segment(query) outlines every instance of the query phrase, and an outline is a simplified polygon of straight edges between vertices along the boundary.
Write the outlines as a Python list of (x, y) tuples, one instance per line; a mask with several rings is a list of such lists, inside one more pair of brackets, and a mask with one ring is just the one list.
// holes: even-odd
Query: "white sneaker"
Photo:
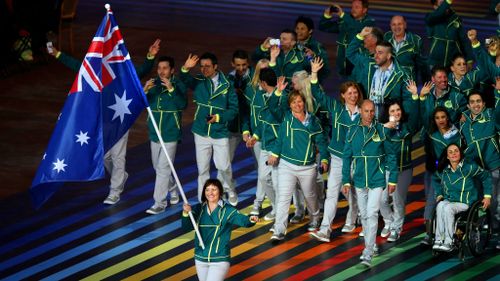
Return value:
[(170, 203), (171, 205), (175, 205), (175, 204), (179, 203), (179, 195), (177, 191), (173, 191), (172, 193), (171, 191), (170, 199)]
[(267, 221), (271, 221), (275, 220), (275, 214), (272, 212), (268, 213), (268, 214), (264, 216), (264, 220)]
[(238, 197), (236, 193), (237, 192), (231, 191), (229, 191), (228, 198), (229, 203), (233, 206), (236, 206), (238, 203)]
[(349, 233), (353, 231), (355, 231), (353, 230), (357, 227), (355, 225), (347, 224), (345, 224), (342, 229), (341, 232), (344, 233)]
[(304, 219), (304, 215), (294, 215), (290, 220), (290, 224), (299, 224)]
[(371, 260), (365, 258), (365, 260), (364, 258), (361, 262), (361, 264), (368, 268), (371, 268)]
[(162, 213), (165, 211), (165, 207), (162, 207), (153, 205), (153, 206), (149, 208), (146, 212), (146, 213), (154, 215)]
[(118, 195), (108, 195), (108, 197), (102, 202), (105, 204), (109, 205), (113, 205), (120, 201), (120, 196)]
[(252, 215), (259, 216), (260, 214), (260, 207), (258, 205), (254, 205), (252, 208), (251, 212), (250, 210), (250, 215)]
[(283, 233), (275, 233), (271, 236), (270, 240), (279, 241), (284, 240), (285, 236)]
[(326, 242), (326, 243), (330, 242), (330, 238), (325, 234), (319, 231), (309, 232), (310, 239), (311, 238), (315, 239), (321, 242)]
[(446, 252), (450, 252), (453, 251), (453, 246), (451, 244), (443, 243), (439, 248), (438, 250)]
[(439, 251), (441, 249), (442, 243), (443, 242), (437, 241), (436, 241), (433, 246), (432, 249), (435, 250)]
[(388, 238), (387, 239), (388, 242), (393, 242), (397, 241), (400, 237), (400, 233), (398, 231), (394, 230), (392, 230)]
[(389, 236), (390, 234), (390, 230), (388, 226), (385, 226), (382, 230), (380, 236), (381, 234), (381, 237), (385, 238)]

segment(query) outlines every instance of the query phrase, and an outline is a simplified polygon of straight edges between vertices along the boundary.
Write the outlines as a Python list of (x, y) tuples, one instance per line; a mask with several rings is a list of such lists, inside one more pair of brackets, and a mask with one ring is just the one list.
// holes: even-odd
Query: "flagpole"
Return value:
[[(178, 187), (183, 200), (185, 204), (188, 204), (188, 202), (177, 174), (172, 162), (168, 154), (161, 135), (158, 128), (156, 121), (149, 106), (148, 105), (147, 110), (147, 111), (159, 140), (162, 149), (167, 159), (169, 165), (170, 165), (172, 173), (176, 181), (176, 183)], [(191, 211), (188, 213), (199, 241), (200, 245), (205, 250), (205, 246), (201, 237), (198, 227), (196, 223), (193, 215)]]

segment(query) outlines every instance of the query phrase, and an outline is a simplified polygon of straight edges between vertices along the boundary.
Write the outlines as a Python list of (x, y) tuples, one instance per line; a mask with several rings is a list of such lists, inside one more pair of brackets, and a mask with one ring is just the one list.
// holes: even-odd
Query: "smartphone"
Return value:
[(53, 54), (53, 43), (49, 41), (49, 42), (46, 43), (48, 53), (51, 54)]
[(339, 11), (339, 9), (335, 6), (332, 5), (329, 7), (330, 13), (338, 13)]

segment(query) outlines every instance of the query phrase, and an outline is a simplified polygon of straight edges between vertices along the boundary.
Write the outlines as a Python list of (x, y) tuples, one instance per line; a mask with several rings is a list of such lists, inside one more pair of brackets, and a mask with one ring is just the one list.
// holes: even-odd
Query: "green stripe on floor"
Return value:
[[(379, 256), (374, 258), (372, 261), (372, 268), (406, 251), (419, 245), (421, 240), (426, 233), (422, 233), (405, 242), (386, 251)], [(365, 266), (358, 264), (357, 264), (323, 280), (327, 281), (344, 280), (350, 278), (368, 269)], [(398, 264), (397, 269), (401, 266)], [(400, 270), (397, 271), (401, 272)]]

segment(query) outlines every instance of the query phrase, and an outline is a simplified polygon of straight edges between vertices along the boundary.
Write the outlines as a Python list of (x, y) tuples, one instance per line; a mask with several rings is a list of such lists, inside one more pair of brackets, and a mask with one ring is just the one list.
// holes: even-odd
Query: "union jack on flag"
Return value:
[(38, 208), (52, 195), (63, 182), (72, 181), (89, 181), (104, 178), (104, 155), (128, 130), (148, 103), (125, 45), (121, 33), (111, 10), (109, 8), (92, 41), (69, 93), (45, 153), (37, 171), (30, 190), (34, 204)]

